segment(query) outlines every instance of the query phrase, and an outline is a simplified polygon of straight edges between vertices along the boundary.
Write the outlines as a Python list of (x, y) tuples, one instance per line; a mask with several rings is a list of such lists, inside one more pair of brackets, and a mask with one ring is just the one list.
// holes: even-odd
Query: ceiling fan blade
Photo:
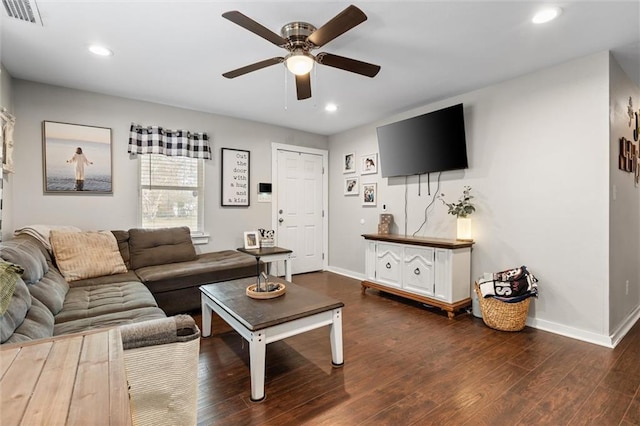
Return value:
[(285, 60), (283, 57), (275, 57), (245, 66), (222, 74), (225, 77), (231, 79), (263, 68), (281, 63)]
[(310, 35), (306, 40), (312, 43), (317, 47), (322, 46), (349, 30), (367, 20), (367, 16), (358, 7), (351, 5), (348, 7)]
[(318, 54), (316, 57), (316, 61), (321, 64), (351, 72), (370, 77), (375, 77), (381, 68), (380, 66), (345, 57), (323, 52)]
[(263, 38), (280, 47), (284, 47), (288, 45), (288, 41), (272, 31), (265, 27), (238, 11), (230, 11), (222, 14), (223, 17)]
[(311, 90), (310, 73), (303, 75), (296, 75), (296, 79), (297, 99), (302, 100), (307, 99), (311, 97)]

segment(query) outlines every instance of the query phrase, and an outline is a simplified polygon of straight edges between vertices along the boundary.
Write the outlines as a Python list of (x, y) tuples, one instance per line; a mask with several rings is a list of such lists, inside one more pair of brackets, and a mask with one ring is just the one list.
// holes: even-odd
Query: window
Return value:
[(143, 228), (155, 228), (181, 226), (188, 226), (191, 230), (192, 234), (203, 233), (203, 208), (204, 204), (203, 193), (203, 160), (185, 157), (172, 157), (155, 154), (140, 155), (140, 223)]

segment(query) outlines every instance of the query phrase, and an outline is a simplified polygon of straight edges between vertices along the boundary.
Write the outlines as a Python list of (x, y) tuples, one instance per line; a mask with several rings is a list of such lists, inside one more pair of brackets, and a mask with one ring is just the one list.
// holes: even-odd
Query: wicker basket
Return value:
[(508, 303), (492, 298), (483, 298), (477, 281), (475, 284), (475, 290), (478, 296), (480, 306), (484, 323), (491, 328), (502, 331), (520, 331), (525, 327), (529, 307), (531, 299), (530, 297), (515, 303)]

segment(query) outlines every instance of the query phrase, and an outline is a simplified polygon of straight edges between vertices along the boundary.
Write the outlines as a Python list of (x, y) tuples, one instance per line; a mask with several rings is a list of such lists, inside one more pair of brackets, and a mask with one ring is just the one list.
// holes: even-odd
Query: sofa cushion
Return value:
[(45, 338), (53, 336), (54, 324), (54, 318), (49, 309), (36, 299), (32, 299), (32, 303), (26, 317), (22, 323), (9, 338), (5, 343), (16, 343)]
[(126, 282), (106, 285), (71, 287), (66, 297), (63, 308), (55, 317), (55, 324), (114, 313), (149, 307), (157, 307), (156, 302), (149, 290), (141, 282)]
[(125, 273), (96, 277), (95, 277), (74, 281), (69, 283), (69, 287), (93, 286), (102, 285), (107, 285), (117, 283), (129, 282), (134, 281), (140, 281), (138, 277), (133, 270), (131, 270)]
[(124, 311), (111, 313), (59, 323), (55, 323), (53, 334), (57, 335), (73, 333), (99, 328), (110, 327), (139, 322), (166, 317), (165, 313), (158, 307), (144, 307)]
[(14, 285), (12, 296), (7, 309), (0, 317), (0, 343), (5, 342), (24, 321), (32, 304), (31, 296), (24, 281), (18, 276)]
[(65, 297), (69, 289), (69, 285), (65, 280), (58, 270), (52, 267), (47, 272), (40, 280), (27, 286), (29, 291), (34, 299), (36, 299), (48, 308), (52, 315), (55, 315), (62, 309)]
[(128, 272), (118, 248), (118, 244), (114, 234), (109, 231), (87, 232), (70, 232), (51, 230), (50, 239), (57, 265), (64, 277), (69, 282), (87, 278)]
[(154, 229), (129, 229), (129, 238), (130, 266), (134, 270), (148, 266), (158, 265), (196, 260), (196, 253), (191, 239), (189, 227), (183, 227)]
[(7, 261), (21, 266), (24, 270), (22, 277), (23, 281), (27, 284), (35, 283), (42, 278), (48, 270), (48, 265), (47, 260), (38, 242), (34, 239), (30, 237), (28, 238), (16, 238), (2, 243), (0, 252), (3, 259)]
[(130, 269), (130, 265), (129, 242), (129, 232), (124, 230), (114, 230), (110, 232), (112, 232), (115, 237), (117, 241), (120, 252), (123, 260), (127, 268)]
[(256, 260), (253, 256), (232, 250), (221, 251), (201, 254), (194, 260), (177, 264), (151, 266), (135, 270), (142, 282), (154, 293), (192, 287), (210, 283), (246, 277), (256, 273)]

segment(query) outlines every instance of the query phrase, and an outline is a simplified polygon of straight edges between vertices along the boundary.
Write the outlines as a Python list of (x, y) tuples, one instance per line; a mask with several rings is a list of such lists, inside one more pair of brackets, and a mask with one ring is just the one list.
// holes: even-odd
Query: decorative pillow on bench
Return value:
[(69, 232), (52, 230), (50, 234), (50, 241), (58, 268), (68, 282), (84, 279), (127, 272), (127, 268), (121, 256), (115, 236), (109, 231), (87, 232)]

